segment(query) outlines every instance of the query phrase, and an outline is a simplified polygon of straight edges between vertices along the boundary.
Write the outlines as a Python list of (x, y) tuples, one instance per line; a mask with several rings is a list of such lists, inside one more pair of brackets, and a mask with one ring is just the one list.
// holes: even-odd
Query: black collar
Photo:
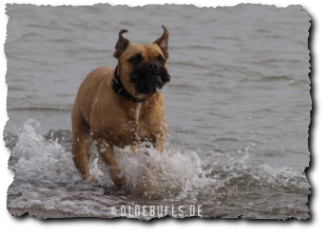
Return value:
[(134, 97), (125, 90), (123, 86), (119, 76), (117, 74), (117, 67), (118, 67), (117, 65), (114, 71), (114, 75), (112, 81), (112, 87), (117, 94), (124, 97), (130, 101), (136, 103), (143, 102), (149, 99), (150, 98), (138, 98)]

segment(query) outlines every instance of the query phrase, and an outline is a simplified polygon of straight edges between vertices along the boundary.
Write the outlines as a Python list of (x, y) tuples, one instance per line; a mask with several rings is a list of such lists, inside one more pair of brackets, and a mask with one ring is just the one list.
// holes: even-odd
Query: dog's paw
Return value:
[(87, 180), (87, 182), (96, 184), (100, 184), (100, 180), (98, 178), (94, 176), (90, 176)]

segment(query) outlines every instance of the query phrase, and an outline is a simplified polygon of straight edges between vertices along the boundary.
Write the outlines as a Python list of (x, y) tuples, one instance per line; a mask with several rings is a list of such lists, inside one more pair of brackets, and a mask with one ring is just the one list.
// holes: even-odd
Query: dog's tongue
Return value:
[(161, 89), (162, 89), (163, 84), (162, 80), (160, 76), (157, 76), (157, 81), (156, 92), (157, 92)]

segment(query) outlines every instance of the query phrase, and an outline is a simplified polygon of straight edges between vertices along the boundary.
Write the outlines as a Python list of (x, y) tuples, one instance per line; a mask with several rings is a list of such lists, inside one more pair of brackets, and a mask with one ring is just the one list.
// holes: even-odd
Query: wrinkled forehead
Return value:
[(157, 58), (160, 56), (164, 57), (163, 53), (160, 48), (157, 44), (148, 44), (142, 45), (131, 43), (130, 43), (129, 47), (125, 50), (124, 55), (125, 53), (125, 58), (129, 58), (139, 54), (141, 55), (143, 59), (149, 59), (149, 60)]

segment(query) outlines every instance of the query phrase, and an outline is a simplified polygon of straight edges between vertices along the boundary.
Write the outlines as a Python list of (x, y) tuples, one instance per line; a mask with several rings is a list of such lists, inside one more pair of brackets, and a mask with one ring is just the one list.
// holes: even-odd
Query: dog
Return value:
[(171, 78), (167, 70), (166, 62), (169, 57), (168, 48), (169, 31), (163, 26), (164, 34), (153, 43), (141, 45), (133, 43), (123, 37), (124, 29), (119, 32), (119, 38), (115, 46), (115, 51), (113, 55), (118, 61), (117, 67), (100, 67), (90, 72), (80, 86), (72, 110), (72, 155), (74, 163), (81, 175), (83, 180), (95, 182), (89, 172), (89, 161), (91, 154), (91, 146), (94, 140), (100, 156), (108, 168), (112, 180), (120, 189), (126, 182), (125, 177), (122, 173), (115, 156), (113, 146), (122, 147), (131, 146), (132, 151), (137, 151), (140, 143), (148, 142), (161, 153), (163, 151), (167, 136), (167, 122), (165, 118), (164, 100), (160, 91), (165, 84), (169, 82)]

